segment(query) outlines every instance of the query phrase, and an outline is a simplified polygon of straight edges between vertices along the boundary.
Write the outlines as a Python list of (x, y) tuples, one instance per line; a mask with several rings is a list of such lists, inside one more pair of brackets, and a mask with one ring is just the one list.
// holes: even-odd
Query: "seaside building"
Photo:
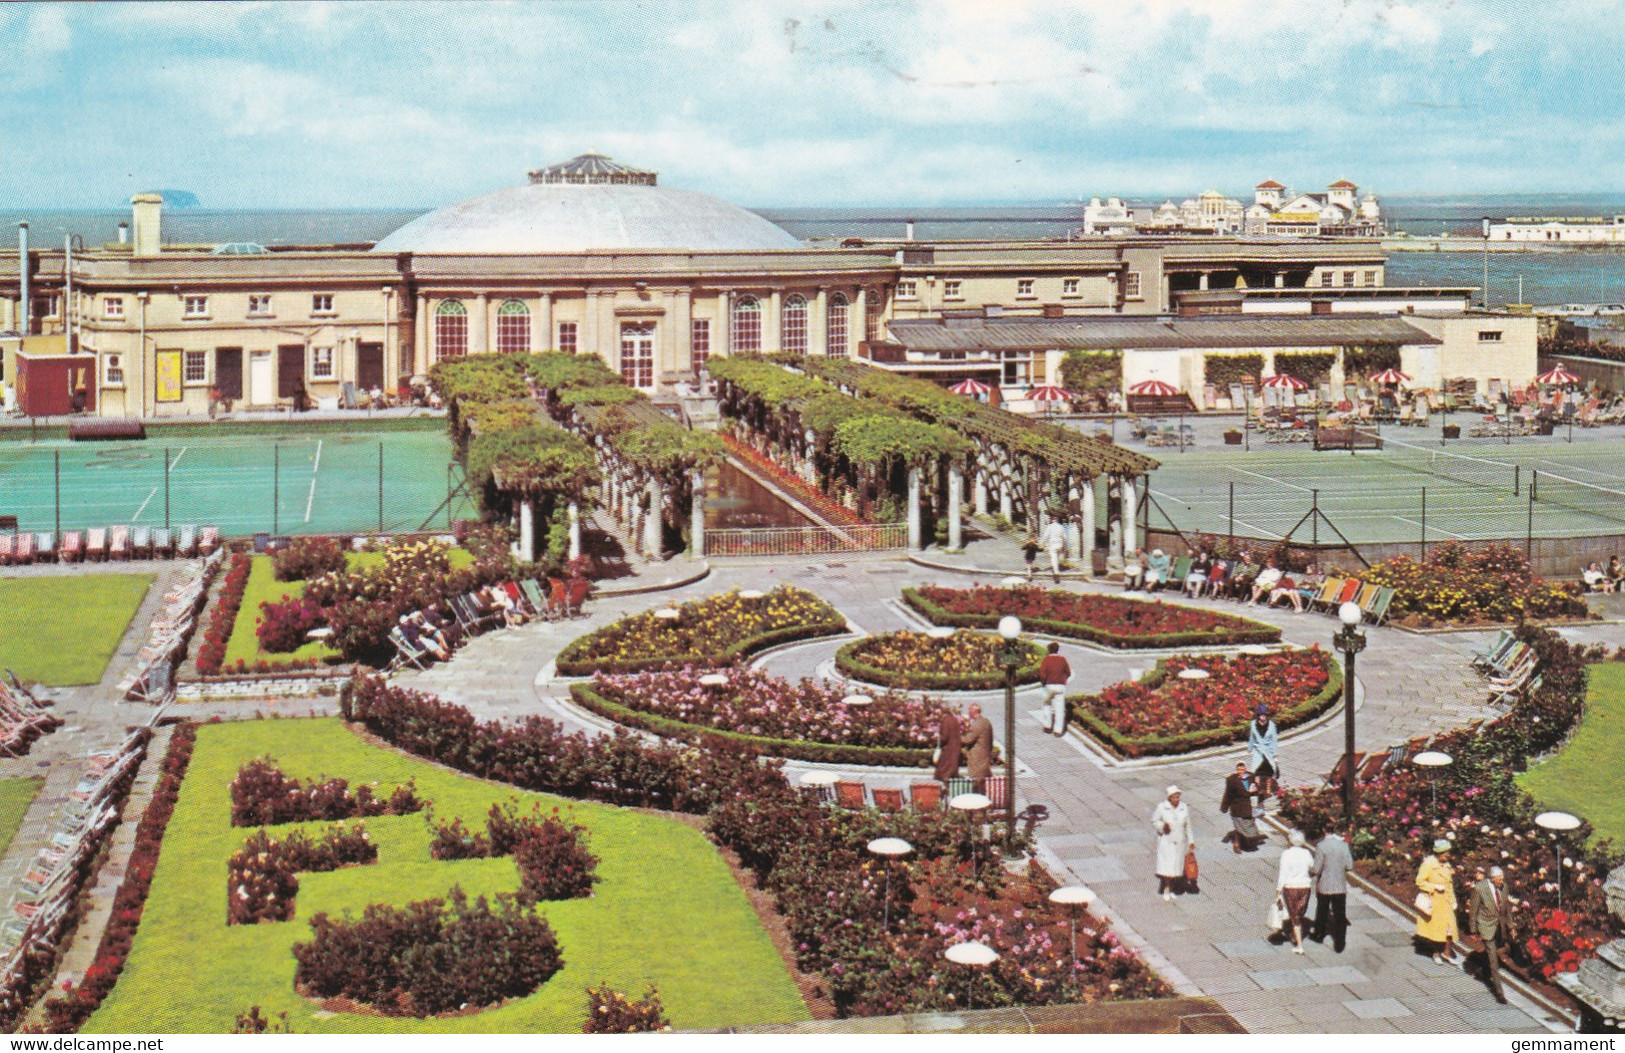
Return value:
[(1625, 214), (1611, 217), (1529, 218), (1510, 218), (1500, 223), (1492, 223), (1489, 228), (1489, 241), (1529, 242), (1570, 245), (1617, 244), (1625, 243)]
[[(555, 350), (598, 354), (633, 385), (655, 393), (695, 377), (711, 355), (785, 351), (864, 359), (885, 368), (939, 375), (955, 361), (950, 350), (933, 363), (898, 354), (892, 323), (965, 317), (1059, 320), (1098, 315), (1460, 313), (1471, 290), (1385, 288), (1383, 254), (1377, 241), (1122, 234), (1080, 241), (865, 241), (843, 247), (808, 247), (764, 218), (711, 196), (660, 185), (655, 174), (591, 153), (529, 173), (528, 182), (430, 212), (370, 246), (259, 247), (164, 244), (160, 196), (134, 197), (130, 240), (74, 252), (70, 265), (59, 249), (0, 255), (0, 331), (23, 331), (24, 352), (70, 358), (52, 369), (76, 390), (52, 394), (100, 415), (148, 418), (203, 413), (212, 391), (243, 409), (285, 408), (300, 400), (339, 406), (354, 392), (403, 390), (441, 358), (466, 354)], [(1000, 359), (999, 376), (1010, 386), (1057, 380), (1052, 354)], [(1230, 223), (1237, 213), (1221, 195), (1205, 194), (1196, 203), (1199, 218)]]
[(1347, 180), (1340, 180), (1329, 185), (1325, 193), (1297, 193), (1271, 178), (1254, 187), (1254, 204), (1245, 208), (1241, 227), (1245, 233), (1305, 237), (1378, 237), (1384, 232), (1380, 202), (1369, 190), (1363, 198), (1358, 197), (1358, 186)]

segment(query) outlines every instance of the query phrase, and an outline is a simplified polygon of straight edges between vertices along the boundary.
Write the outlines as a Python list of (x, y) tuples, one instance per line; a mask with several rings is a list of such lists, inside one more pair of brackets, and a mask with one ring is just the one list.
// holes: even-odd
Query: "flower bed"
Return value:
[(1452, 540), (1433, 547), (1424, 563), (1400, 555), (1356, 574), (1363, 581), (1396, 589), (1389, 617), (1402, 625), (1415, 626), (1501, 624), (1519, 621), (1526, 617), (1548, 620), (1571, 620), (1592, 618), (1578, 583), (1553, 583), (1533, 575), (1524, 553), (1508, 545), (1496, 545), (1470, 549)]
[[(1353, 849), (1359, 870), (1402, 904), (1414, 899), (1416, 872), (1436, 837), (1453, 841), (1458, 907), (1464, 910), (1472, 886), (1492, 864), (1504, 866), (1518, 938), (1510, 943), (1514, 965), (1539, 983), (1574, 968), (1623, 929), (1608, 911), (1602, 884), (1622, 855), (1610, 841), (1590, 845), (1590, 824), (1555, 838), (1533, 825), (1538, 805), (1514, 780), (1532, 759), (1559, 744), (1583, 714), (1588, 662), (1601, 659), (1600, 649), (1571, 646), (1547, 629), (1525, 628), (1519, 635), (1538, 651), (1542, 685), (1516, 701), (1508, 713), (1481, 727), (1457, 730), (1429, 746), (1450, 755), (1454, 763), (1431, 776), (1412, 765), (1400, 765), (1359, 787)], [(1317, 825), (1341, 813), (1341, 794), (1336, 790), (1302, 788), (1282, 794), (1282, 816), (1298, 825)], [(1563, 874), (1562, 909), (1558, 909), (1558, 875)]]
[(297, 829), (282, 839), (272, 839), (263, 828), (250, 836), (228, 862), (227, 901), (227, 924), (232, 926), (289, 921), (294, 915), (299, 872), (327, 872), (349, 866), (376, 863), (378, 852), (360, 821), (353, 828), (337, 824), (314, 838)]
[[(993, 634), (959, 631), (944, 639), (908, 630), (866, 637), (842, 646), (836, 653), (836, 668), (843, 674), (862, 681), (905, 690), (977, 691), (1004, 687), (1004, 639)], [(1029, 641), (1018, 641), (1020, 658), (1015, 677), (1016, 684), (1036, 683), (1039, 664), (1046, 653), (1042, 647)]]
[(150, 801), (136, 829), (134, 845), (94, 957), (80, 982), (45, 1003), (48, 1031), (59, 1034), (76, 1032), (112, 991), (124, 967), (142, 917), (167, 826), (173, 814), (194, 748), (197, 730), (196, 724), (187, 723), (177, 726), (172, 735), (159, 778)]
[(402, 909), (373, 904), (357, 919), (347, 913), (337, 920), (320, 913), (312, 920), (313, 940), (293, 945), (296, 987), (310, 996), (325, 998), (342, 996), (369, 1006), (387, 1016), (425, 1017), (486, 1006), (531, 993), (564, 966), (557, 940), (546, 920), (511, 896), (499, 896), (494, 910), (484, 896), (472, 901), (455, 885), (449, 898), (415, 902)]
[(903, 590), (904, 601), (935, 624), (962, 627), (993, 628), (1005, 614), (1019, 617), (1027, 631), (1086, 640), (1106, 646), (1127, 649), (1166, 649), (1194, 646), (1223, 646), (1280, 641), (1281, 630), (1271, 625), (1229, 614), (1162, 602), (1048, 589), (1032, 586), (1003, 587), (983, 586), (966, 589), (926, 586)]
[[(786, 920), (797, 961), (831, 997), (840, 1016), (958, 1009), (965, 1007), (967, 981), (976, 985), (970, 996), (978, 1008), (1166, 996), (1168, 988), (1094, 918), (1084, 918), (1078, 932), (1077, 986), (1070, 986), (1066, 913), (1046, 900), (1053, 882), (1035, 865), (1025, 875), (1009, 876), (983, 834), (949, 811), (888, 813), (829, 809), (798, 795), (775, 767), (760, 764), (751, 753), (720, 744), (701, 750), (646, 745), (625, 734), (589, 741), (537, 716), (516, 723), (478, 722), (468, 711), (367, 675), (354, 680), (346, 708), (374, 733), (401, 748), (482, 777), (517, 783), (527, 788), (708, 814), (708, 832), (753, 871)], [(999, 965), (972, 977), (943, 959), (945, 947), (975, 935), (1001, 954)], [(864, 849), (877, 836), (901, 836), (916, 848), (911, 862), (893, 864), (889, 918), (878, 890), (884, 880), (883, 864)]]
[(726, 686), (710, 687), (700, 684), (701, 670), (687, 669), (669, 674), (647, 673), (597, 677), (590, 685), (574, 685), (573, 694), (578, 703), (613, 720), (682, 741), (699, 741), (716, 736), (766, 755), (834, 764), (863, 764), (928, 767), (944, 706), (941, 702), (879, 692), (870, 705), (850, 706), (843, 701), (846, 693), (809, 678), (796, 683), (741, 668), (730, 672)]
[(351, 818), (414, 813), (423, 807), (411, 783), (397, 786), (387, 798), (375, 798), (372, 787), (364, 785), (351, 792), (347, 781), (341, 778), (305, 782), (285, 776), (272, 757), (259, 757), (243, 765), (231, 785), (232, 807), (231, 821), (233, 826), (263, 826), (315, 820), (332, 821)]
[(735, 590), (682, 604), (677, 619), (662, 619), (653, 610), (630, 616), (580, 638), (568, 645), (557, 659), (556, 668), (561, 675), (582, 676), (597, 673), (625, 673), (690, 666), (723, 666), (735, 664), (754, 652), (783, 643), (846, 632), (846, 620), (838, 611), (808, 591), (791, 586), (780, 586), (762, 596), (748, 599)]
[[(1077, 723), (1120, 757), (1163, 756), (1242, 741), (1248, 736), (1247, 726), (1259, 705), (1266, 705), (1280, 730), (1306, 722), (1338, 701), (1344, 681), (1334, 657), (1314, 647), (1259, 655), (1183, 656), (1166, 660), (1137, 682), (1114, 685), (1095, 695), (1073, 697), (1072, 712)], [(1190, 668), (1208, 672), (1206, 679), (1182, 679), (1177, 673)]]
[(198, 651), (196, 662), (199, 673), (206, 676), (220, 673), (252, 567), (252, 557), (243, 553), (234, 553), (229, 558), (229, 565), (221, 585)]

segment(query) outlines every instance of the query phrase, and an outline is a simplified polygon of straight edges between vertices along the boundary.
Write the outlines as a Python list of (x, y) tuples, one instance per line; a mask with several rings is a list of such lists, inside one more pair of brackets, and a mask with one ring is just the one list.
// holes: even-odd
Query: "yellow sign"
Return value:
[(156, 353), (156, 371), (155, 400), (160, 403), (170, 403), (182, 401), (183, 396), (182, 371), (183, 353), (178, 350), (161, 350)]

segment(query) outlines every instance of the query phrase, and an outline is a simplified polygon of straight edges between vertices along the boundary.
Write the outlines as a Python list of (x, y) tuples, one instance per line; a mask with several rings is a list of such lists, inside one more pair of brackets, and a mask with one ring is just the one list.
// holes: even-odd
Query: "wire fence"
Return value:
[(880, 524), (875, 525), (741, 528), (708, 529), (704, 536), (705, 556), (784, 556), (898, 550), (907, 548), (907, 524)]

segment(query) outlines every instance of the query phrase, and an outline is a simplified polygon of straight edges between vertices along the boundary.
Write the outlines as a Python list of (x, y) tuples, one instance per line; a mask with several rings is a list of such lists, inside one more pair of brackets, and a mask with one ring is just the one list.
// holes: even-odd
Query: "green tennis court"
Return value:
[[(1385, 434), (1383, 450), (1315, 451), (1308, 446), (1273, 446), (1244, 452), (1233, 447), (1197, 450), (1166, 459), (1152, 477), (1146, 520), (1153, 529), (1175, 526), (1181, 531), (1271, 539), (1292, 535), (1297, 542), (1337, 543), (1337, 530), (1355, 544), (1418, 541), (1425, 530), (1428, 541), (1574, 537), (1625, 534), (1625, 463), (1619, 439), (1590, 435), (1571, 444), (1548, 438), (1510, 444), (1454, 442), (1440, 447), (1425, 430), (1396, 436)], [(1317, 506), (1336, 529), (1304, 516)]]
[(224, 535), (387, 532), (446, 528), (452, 518), (474, 516), (474, 505), (461, 490), (461, 469), (452, 465), (452, 450), (442, 422), (423, 421), (408, 427), (345, 422), (322, 422), (153, 429), (145, 441), (89, 442), (6, 440), (0, 440), (0, 515), (16, 515), (22, 530), (51, 531), (124, 524), (173, 527), (184, 523), (217, 525)]

